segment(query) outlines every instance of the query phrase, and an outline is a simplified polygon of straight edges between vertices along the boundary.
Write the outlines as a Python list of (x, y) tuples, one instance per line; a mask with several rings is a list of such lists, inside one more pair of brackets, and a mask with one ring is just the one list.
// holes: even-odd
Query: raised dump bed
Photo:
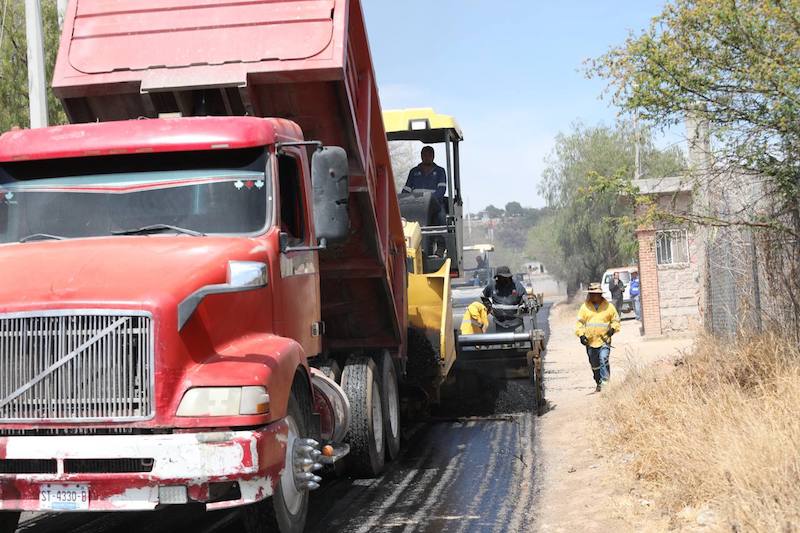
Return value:
[(349, 156), (351, 236), (346, 243), (320, 253), (322, 306), (327, 348), (338, 350), (386, 346), (403, 358), (406, 332), (406, 288), (404, 240), (375, 80), (360, 3), (343, 0), (144, 0), (121, 2), (112, 0), (73, 0), (69, 5), (52, 86), (73, 123), (160, 117), (168, 113), (185, 116), (242, 115), (285, 118), (298, 123), (305, 139), (343, 147)]

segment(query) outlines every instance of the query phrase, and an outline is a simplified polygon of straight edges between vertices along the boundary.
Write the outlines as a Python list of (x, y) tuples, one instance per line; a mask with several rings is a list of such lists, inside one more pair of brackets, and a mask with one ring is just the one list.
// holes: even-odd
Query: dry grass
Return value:
[(635, 477), (656, 495), (658, 506), (673, 515), (673, 525), (680, 527), (688, 509), (711, 508), (712, 530), (749, 532), (800, 531), (800, 350), (778, 338), (769, 336), (750, 340), (738, 345), (723, 345), (709, 338), (699, 340), (693, 353), (677, 361), (674, 371), (666, 372), (655, 367), (635, 370), (604, 399), (609, 431), (603, 433), (604, 446), (619, 451)]

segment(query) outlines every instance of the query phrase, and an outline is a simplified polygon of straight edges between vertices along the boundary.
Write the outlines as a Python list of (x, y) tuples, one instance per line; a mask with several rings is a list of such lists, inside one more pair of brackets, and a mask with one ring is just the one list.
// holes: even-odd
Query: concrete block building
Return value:
[[(688, 224), (672, 223), (659, 223), (640, 227), (637, 232), (639, 247), (639, 269), (641, 284), (642, 321), (645, 335), (651, 336), (687, 332), (697, 328), (701, 325), (702, 275), (702, 251), (701, 240)], [(641, 193), (653, 196), (660, 208), (678, 213), (689, 211), (692, 200), (692, 187), (690, 182), (680, 177), (657, 179), (643, 179), (635, 181)]]

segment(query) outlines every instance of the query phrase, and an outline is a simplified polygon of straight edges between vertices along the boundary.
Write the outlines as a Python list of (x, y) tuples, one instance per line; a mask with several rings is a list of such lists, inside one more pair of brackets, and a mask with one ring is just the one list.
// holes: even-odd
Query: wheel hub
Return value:
[(318, 441), (300, 437), (297, 425), (291, 416), (287, 416), (286, 421), (288, 427), (287, 444), (284, 468), (280, 480), (280, 489), (286, 506), (290, 513), (296, 514), (301, 508), (305, 491), (318, 489), (321, 478), (313, 473), (323, 467), (316, 461), (321, 454)]
[(294, 442), (293, 451), (293, 469), (295, 484), (299, 489), (316, 490), (319, 486), (321, 478), (313, 473), (321, 469), (323, 465), (318, 462), (319, 457), (321, 456), (320, 445), (316, 440), (308, 438), (296, 438)]

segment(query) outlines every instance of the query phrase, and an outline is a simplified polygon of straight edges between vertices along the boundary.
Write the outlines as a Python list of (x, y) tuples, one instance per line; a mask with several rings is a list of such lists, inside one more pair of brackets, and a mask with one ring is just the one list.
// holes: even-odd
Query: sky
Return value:
[(493, 204), (500, 207), (513, 200), (525, 206), (541, 207), (545, 204), (538, 191), (546, 156), (551, 152), (555, 136), (578, 121), (586, 125), (613, 124), (618, 113), (607, 98), (601, 99), (605, 81), (586, 78), (583, 69), (584, 60), (601, 55), (611, 47), (623, 43), (630, 31), (641, 32), (662, 9), (664, 2), (653, 0), (399, 0), (362, 0), (383, 109), (432, 106), (437, 112), (456, 116), (466, 138), (462, 146), (462, 190), (471, 213)]

